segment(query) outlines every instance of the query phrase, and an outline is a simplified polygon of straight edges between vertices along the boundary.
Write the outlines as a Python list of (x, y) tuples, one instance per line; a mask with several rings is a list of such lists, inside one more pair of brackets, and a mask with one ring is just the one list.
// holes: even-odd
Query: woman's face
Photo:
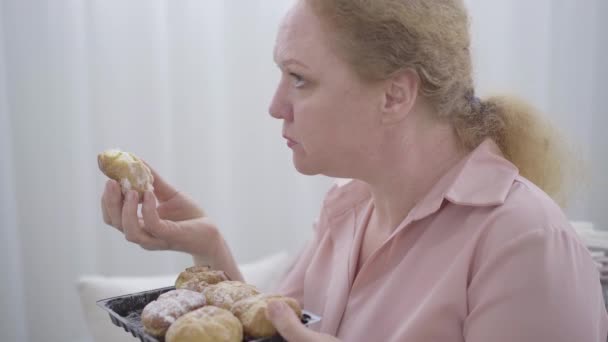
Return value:
[(362, 82), (344, 61), (335, 54), (324, 31), (320, 21), (304, 1), (299, 1), (289, 13), (279, 31), (276, 42), (274, 57), (282, 75), (269, 110), (272, 116), (283, 121), (283, 134), (293, 152), (293, 159), (296, 169), (303, 174), (323, 174), (335, 177), (352, 177), (366, 156), (373, 152), (377, 144), (380, 119), (377, 114), (382, 104), (382, 88)]

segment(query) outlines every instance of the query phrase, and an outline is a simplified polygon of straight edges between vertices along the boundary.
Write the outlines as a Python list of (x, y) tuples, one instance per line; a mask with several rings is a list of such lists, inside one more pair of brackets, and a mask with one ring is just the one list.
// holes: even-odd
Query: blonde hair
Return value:
[(565, 183), (567, 154), (563, 141), (557, 132), (533, 107), (514, 97), (503, 96), (480, 99), (475, 96), (470, 48), (469, 20), (463, 0), (305, 0), (326, 27), (338, 54), (346, 60), (363, 80), (373, 81), (387, 79), (401, 70), (409, 68), (416, 70), (421, 80), (421, 94), (433, 104), (439, 117), (452, 123), (464, 147), (471, 151), (487, 138), (493, 139), (507, 158), (519, 168), (520, 174), (534, 183), (561, 204), (565, 203), (564, 187)]

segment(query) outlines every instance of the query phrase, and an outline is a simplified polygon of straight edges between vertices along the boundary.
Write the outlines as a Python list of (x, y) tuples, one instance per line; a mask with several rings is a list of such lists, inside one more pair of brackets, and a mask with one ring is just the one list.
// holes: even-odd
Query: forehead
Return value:
[(295, 60), (308, 64), (308, 63), (315, 64), (315, 62), (328, 58), (332, 55), (329, 46), (326, 42), (326, 38), (323, 32), (320, 20), (305, 3), (305, 1), (298, 1), (286, 15), (279, 28), (275, 44), (274, 55), (274, 59), (278, 64), (282, 64), (286, 61)]

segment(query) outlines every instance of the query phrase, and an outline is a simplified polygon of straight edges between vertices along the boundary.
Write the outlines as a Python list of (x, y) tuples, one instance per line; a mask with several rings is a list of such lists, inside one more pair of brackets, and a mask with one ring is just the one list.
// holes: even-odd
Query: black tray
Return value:
[[(134, 337), (138, 338), (143, 342), (164, 342), (164, 338), (157, 338), (144, 332), (141, 322), (141, 314), (145, 306), (152, 301), (156, 300), (161, 294), (176, 289), (172, 286), (163, 288), (152, 290), (105, 299), (97, 301), (97, 305), (108, 312), (113, 323), (119, 327), (122, 327), (126, 331), (131, 333)], [(303, 312), (302, 323), (307, 326), (314, 324), (320, 321), (320, 317), (304, 310)], [(255, 340), (250, 338), (245, 337), (244, 341), (251, 342), (283, 342), (284, 340), (281, 336), (277, 335), (269, 338)]]

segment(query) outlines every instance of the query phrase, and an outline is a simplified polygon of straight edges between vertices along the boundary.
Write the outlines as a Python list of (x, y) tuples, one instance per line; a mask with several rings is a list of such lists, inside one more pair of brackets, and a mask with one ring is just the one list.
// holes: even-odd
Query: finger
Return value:
[[(107, 211), (105, 204), (106, 198), (105, 200), (105, 195), (102, 195), (101, 203), (102, 215), (104, 223), (105, 223), (108, 225), (112, 226), (111, 224), (111, 220), (110, 216)], [(121, 229), (115, 228), (119, 230)]]
[(155, 195), (149, 191), (144, 192), (144, 198), (142, 206), (142, 215), (144, 224), (143, 226), (146, 232), (152, 236), (164, 240), (171, 237), (168, 233), (169, 227), (168, 227), (171, 221), (166, 221), (161, 219), (157, 210), (157, 201)]
[[(143, 249), (148, 250), (168, 250), (169, 248), (168, 244), (166, 241), (156, 238), (152, 236), (144, 230), (143, 233), (143, 239), (138, 243)], [(144, 228), (144, 222), (142, 218), (138, 218), (140, 228), (141, 227)]]
[(137, 243), (137, 237), (139, 228), (139, 222), (137, 214), (137, 209), (138, 205), (136, 197), (137, 196), (134, 191), (129, 191), (126, 195), (122, 210), (122, 215), (121, 219), (125, 236), (128, 241)]
[(315, 333), (304, 326), (291, 308), (282, 301), (274, 300), (269, 303), (267, 309), (267, 317), (272, 323), (282, 337), (289, 342), (311, 342), (316, 340)]
[(203, 209), (195, 205), (192, 199), (183, 193), (175, 194), (174, 200), (165, 201), (160, 203), (156, 209), (160, 218), (167, 219), (174, 221), (180, 221), (198, 218), (207, 216), (206, 215)]
[(172, 186), (168, 183), (146, 162), (142, 160), (150, 170), (152, 174), (154, 180), (153, 182), (154, 192), (160, 201), (166, 201), (173, 197), (178, 191)]
[(109, 224), (122, 231), (122, 211), (123, 201), (120, 186), (116, 181), (112, 180), (108, 180), (104, 193), (103, 197), (103, 208), (105, 209), (104, 220), (107, 218)]
[[(109, 214), (107, 212), (106, 205), (105, 207), (106, 197), (106, 191), (104, 187), (104, 191), (101, 197), (101, 203), (102, 216), (105, 223), (109, 225), (111, 222)], [(107, 184), (106, 187), (107, 189)]]
[(160, 249), (164, 244), (164, 243), (145, 232), (142, 228), (139, 217), (137, 216), (138, 200), (138, 194), (134, 191), (129, 191), (126, 197), (122, 211), (122, 218), (123, 230), (125, 234), (125, 238), (130, 242), (138, 244), (147, 249)]

